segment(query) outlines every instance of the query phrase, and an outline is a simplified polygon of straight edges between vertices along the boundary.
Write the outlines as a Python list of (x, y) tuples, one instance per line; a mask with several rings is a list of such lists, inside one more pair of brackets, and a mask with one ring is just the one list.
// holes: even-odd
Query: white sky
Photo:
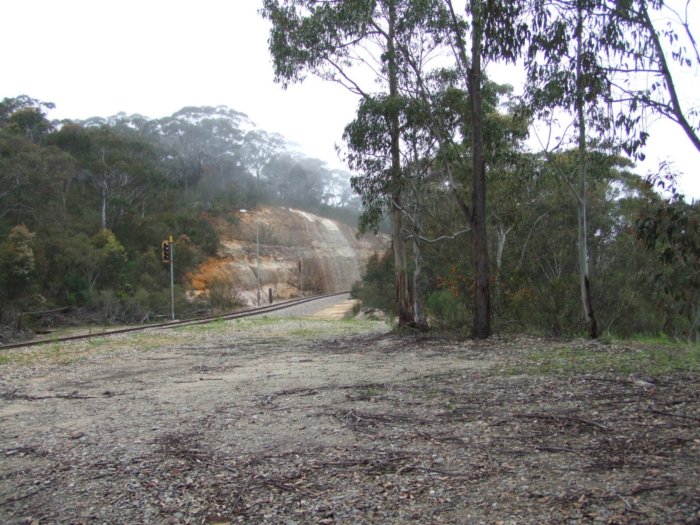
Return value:
[[(342, 142), (342, 129), (354, 116), (356, 98), (338, 86), (310, 77), (302, 84), (290, 86), (287, 92), (273, 82), (273, 71), (267, 47), (268, 25), (257, 13), (261, 2), (254, 0), (4, 0), (0, 25), (0, 49), (4, 49), (0, 81), (0, 98), (24, 95), (57, 104), (50, 117), (80, 119), (96, 116), (109, 116), (121, 111), (157, 118), (169, 115), (185, 106), (224, 105), (245, 113), (260, 127), (271, 132), (279, 132), (306, 154), (324, 160), (332, 167), (340, 167), (334, 147)], [(639, 171), (643, 174), (664, 158), (674, 159), (675, 166), (685, 174), (680, 187), (689, 197), (700, 198), (700, 156), (681, 131), (667, 124), (659, 131), (652, 130), (650, 161)], [(689, 75), (684, 78), (684, 89), (692, 93), (700, 92), (699, 76)], [(513, 82), (513, 73), (493, 71), (495, 81)]]

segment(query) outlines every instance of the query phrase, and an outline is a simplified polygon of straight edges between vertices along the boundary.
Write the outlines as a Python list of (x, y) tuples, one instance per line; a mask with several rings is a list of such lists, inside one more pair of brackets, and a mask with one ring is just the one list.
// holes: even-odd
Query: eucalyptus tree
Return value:
[(308, 210), (318, 210), (324, 200), (324, 190), (330, 176), (322, 160), (307, 158), (295, 153), (280, 153), (271, 158), (261, 171), (268, 187), (268, 199), (279, 204), (298, 207)]
[(128, 215), (145, 217), (148, 204), (154, 197), (154, 190), (162, 181), (156, 164), (158, 159), (153, 146), (134, 134), (116, 133), (107, 127), (93, 128), (84, 128), (72, 123), (64, 126), (50, 137), (50, 143), (72, 155), (79, 165), (78, 181), (97, 192), (90, 197), (97, 198), (99, 229), (113, 229), (118, 222)]
[(16, 224), (24, 224), (33, 230), (52, 225), (64, 225), (67, 218), (68, 208), (68, 192), (75, 174), (75, 163), (71, 157), (58, 149), (41, 145), (47, 138), (52, 125), (45, 117), (41, 109), (41, 104), (31, 99), (27, 103), (22, 97), (19, 103), (16, 99), (5, 99), (0, 105), (0, 233)]
[[(482, 339), (491, 334), (491, 309), (490, 274), (487, 238), (486, 179), (487, 165), (484, 148), (483, 63), (490, 61), (514, 61), (519, 55), (528, 31), (523, 19), (524, 4), (520, 2), (490, 2), (482, 0), (470, 0), (465, 4), (465, 19), (458, 16), (451, 0), (445, 0), (450, 16), (449, 30), (458, 72), (467, 87), (470, 113), (472, 189), (472, 221), (476, 275), (475, 286), (474, 335)], [(470, 29), (470, 56), (467, 55), (467, 44), (463, 34), (468, 20)]]
[[(269, 47), (274, 59), (277, 79), (285, 83), (302, 80), (307, 72), (342, 84), (364, 98), (357, 113), (362, 120), (372, 112), (384, 118), (373, 118), (372, 126), (384, 126), (389, 140), (384, 159), (377, 155), (364, 157), (377, 172), (366, 180), (370, 222), (378, 217), (383, 205), (388, 204), (391, 212), (400, 322), (409, 323), (412, 316), (407, 284), (402, 209), (402, 193), (405, 189), (401, 153), (402, 137), (401, 118), (402, 98), (409, 94), (400, 86), (401, 73), (411, 67), (411, 60), (426, 42), (411, 38), (423, 30), (429, 44), (443, 44), (451, 54), (456, 65), (456, 72), (468, 94), (469, 108), (463, 115), (469, 124), (471, 144), (472, 205), (463, 207), (473, 228), (476, 274), (473, 334), (477, 337), (489, 337), (491, 330), (488, 247), (486, 233), (486, 167), (483, 148), (482, 59), (514, 59), (522, 46), (525, 27), (520, 22), (520, 3), (494, 3), (481, 0), (470, 0), (461, 16), (451, 0), (385, 0), (381, 1), (349, 0), (338, 2), (315, 0), (265, 0), (263, 14), (273, 22)], [(384, 93), (371, 94), (363, 90), (354, 74), (358, 64), (376, 66), (375, 71), (385, 87)], [(365, 144), (367, 151), (378, 150), (371, 144)], [(471, 37), (470, 46), (465, 39), (469, 28)], [(369, 47), (379, 51), (373, 56), (368, 51)]]
[[(475, 269), (473, 335), (479, 339), (491, 335), (491, 308), (490, 269), (487, 236), (486, 177), (488, 167), (484, 142), (484, 62), (496, 60), (515, 60), (522, 47), (527, 30), (522, 18), (521, 3), (471, 0), (464, 5), (464, 13), (460, 14), (453, 0), (441, 0), (432, 7), (434, 14), (432, 43), (441, 46), (452, 59), (452, 66), (443, 69), (437, 68), (432, 70), (420, 61), (421, 55), (412, 44), (400, 46), (403, 61), (414, 75), (412, 94), (432, 107), (431, 128), (441, 147), (442, 165), (457, 202), (469, 223), (472, 233)], [(459, 179), (465, 181), (470, 178), (471, 204), (467, 202), (464, 189), (460, 190), (455, 183)], [(463, 145), (469, 145), (469, 151), (465, 155)], [(461, 172), (456, 177), (454, 170)]]
[(376, 97), (363, 100), (355, 120), (345, 127), (344, 137), (350, 151), (348, 158), (351, 166), (362, 173), (351, 178), (352, 188), (362, 199), (364, 210), (360, 224), (362, 229), (377, 228), (387, 199), (392, 195), (392, 179), (386, 176), (390, 160), (386, 154), (389, 149), (391, 138), (384, 121), (387, 104), (392, 104), (393, 110), (398, 113), (401, 132), (401, 167), (402, 202), (400, 210), (403, 215), (406, 239), (411, 239), (413, 262), (412, 289), (412, 325), (421, 329), (428, 328), (423, 304), (421, 243), (433, 241), (424, 237), (422, 225), (423, 203), (426, 183), (431, 175), (433, 160), (436, 154), (436, 142), (427, 123), (429, 109), (420, 100), (403, 97), (391, 100), (387, 97)]
[(459, 70), (465, 78), (469, 94), (471, 121), (472, 193), (472, 222), (476, 271), (475, 288), (475, 303), (473, 332), (477, 338), (487, 338), (491, 333), (491, 303), (489, 259), (486, 229), (486, 170), (483, 145), (482, 56), (484, 49), (484, 3), (480, 0), (470, 0), (466, 9), (471, 12), (471, 61), (467, 57), (466, 44), (462, 36), (460, 25), (451, 0), (446, 0), (452, 16), (452, 32), (454, 36), (455, 53)]
[[(569, 186), (577, 204), (578, 214), (578, 250), (582, 304), (592, 338), (598, 334), (597, 321), (591, 300), (589, 262), (587, 243), (587, 177), (589, 157), (592, 149), (622, 149), (641, 158), (648, 134), (644, 115), (653, 111), (678, 123), (699, 150), (698, 124), (693, 125), (688, 118), (697, 117), (697, 112), (683, 110), (661, 37), (668, 39), (672, 59), (685, 66), (700, 62), (700, 57), (686, 17), (674, 11), (662, 1), (634, 0), (623, 2), (608, 0), (539, 0), (532, 3), (534, 13), (531, 26), (531, 36), (527, 59), (529, 102), (536, 111), (549, 118), (569, 114), (572, 121), (571, 126), (560, 126), (561, 137), (554, 148), (544, 147), (551, 152), (569, 146), (576, 148), (579, 158), (575, 172), (561, 175), (561, 179)], [(652, 18), (663, 10), (677, 15), (694, 57), (679, 43), (678, 33), (672, 23), (660, 31)]]
[(197, 206), (203, 204), (209, 207), (220, 205), (221, 201), (231, 200), (222, 194), (235, 184), (237, 200), (247, 193), (252, 200), (254, 181), (244, 166), (248, 153), (268, 137), (257, 131), (247, 115), (224, 106), (209, 106), (197, 107), (187, 106), (169, 116), (149, 121), (138, 115), (126, 116), (122, 114), (106, 119), (92, 119), (97, 126), (108, 124), (113, 130), (128, 134), (130, 128), (135, 129), (148, 140), (158, 145), (162, 152), (168, 177), (185, 191), (182, 197), (186, 206)]
[(21, 95), (17, 97), (7, 97), (0, 101), (0, 127), (21, 134), (30, 141), (37, 144), (41, 143), (54, 128), (54, 123), (49, 121), (46, 117), (46, 110), (50, 110), (55, 108), (55, 104), (48, 102), (43, 102), (25, 95)]
[[(589, 126), (600, 133), (605, 133), (610, 125), (606, 104), (610, 99), (609, 88), (601, 59), (601, 51), (608, 47), (600, 38), (601, 22), (604, 18), (588, 17), (595, 3), (588, 0), (543, 2), (533, 25), (535, 30), (526, 60), (528, 75), (527, 95), (532, 106), (541, 116), (550, 117), (550, 125), (557, 110), (571, 113), (573, 121), (570, 126), (574, 128), (573, 136), (567, 136), (567, 128), (554, 146), (542, 143), (546, 154), (551, 157), (553, 152), (573, 144), (577, 153), (577, 160), (571, 172), (559, 171), (560, 179), (568, 185), (576, 202), (578, 222), (578, 260), (581, 300), (590, 336), (594, 338), (598, 336), (598, 325), (591, 298), (591, 285), (587, 239), (587, 182), (590, 145)], [(552, 158), (552, 166), (559, 166)]]
[[(408, 279), (402, 205), (404, 186), (402, 176), (399, 73), (401, 65), (396, 43), (400, 35), (409, 33), (416, 28), (431, 23), (433, 0), (345, 0), (340, 2), (324, 0), (265, 0), (262, 14), (272, 22), (269, 44), (275, 67), (276, 80), (285, 86), (290, 82), (302, 81), (307, 73), (341, 84), (361, 98), (358, 114), (365, 112), (370, 105), (382, 116), (373, 123), (384, 127), (389, 138), (384, 158), (373, 166), (377, 171), (372, 175), (385, 189), (377, 193), (365, 225), (375, 224), (380, 215), (376, 213), (386, 206), (390, 210), (399, 324), (404, 325), (414, 322)], [(374, 94), (363, 87), (360, 79), (368, 70), (384, 91)]]
[(242, 160), (248, 170), (255, 178), (255, 198), (258, 202), (262, 197), (261, 186), (261, 175), (266, 165), (278, 154), (285, 149), (285, 143), (283, 138), (278, 134), (270, 134), (264, 131), (258, 130), (250, 130), (244, 135), (241, 149)]

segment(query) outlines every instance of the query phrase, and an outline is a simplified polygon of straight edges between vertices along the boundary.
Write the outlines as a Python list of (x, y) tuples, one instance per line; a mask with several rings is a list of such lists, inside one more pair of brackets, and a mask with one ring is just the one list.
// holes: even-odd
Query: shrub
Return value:
[(382, 310), (390, 314), (396, 314), (395, 295), (394, 270), (393, 259), (391, 251), (388, 251), (381, 256), (375, 254), (368, 261), (362, 282), (353, 287), (352, 293), (352, 297), (358, 299), (362, 302), (363, 306)]
[(468, 323), (469, 312), (465, 305), (461, 302), (448, 290), (437, 290), (429, 295), (427, 302), (427, 310), (432, 320), (441, 328), (452, 328), (461, 327)]

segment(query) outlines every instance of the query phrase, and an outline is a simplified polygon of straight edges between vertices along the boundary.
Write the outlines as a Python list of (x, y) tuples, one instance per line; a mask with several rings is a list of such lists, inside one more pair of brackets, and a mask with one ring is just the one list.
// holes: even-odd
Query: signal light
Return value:
[(164, 263), (169, 263), (171, 259), (171, 248), (170, 244), (168, 240), (164, 240), (162, 243), (162, 247), (161, 251), (162, 261)]

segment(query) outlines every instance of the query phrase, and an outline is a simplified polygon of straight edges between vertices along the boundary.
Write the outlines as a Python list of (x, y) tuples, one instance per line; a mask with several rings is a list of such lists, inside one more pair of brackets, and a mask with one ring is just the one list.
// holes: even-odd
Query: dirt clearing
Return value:
[(697, 370), (641, 375), (620, 374), (619, 370), (576, 373), (545, 372), (534, 355), (560, 356), (569, 350), (608, 359), (612, 353), (633, 358), (645, 349), (600, 343), (551, 341), (520, 337), (476, 342), (426, 337), (398, 337), (379, 321), (263, 320), (229, 322), (22, 350), (0, 356), (0, 520), (4, 524), (92, 523), (255, 524), (407, 523), (500, 524), (584, 523), (700, 523), (700, 394)]

